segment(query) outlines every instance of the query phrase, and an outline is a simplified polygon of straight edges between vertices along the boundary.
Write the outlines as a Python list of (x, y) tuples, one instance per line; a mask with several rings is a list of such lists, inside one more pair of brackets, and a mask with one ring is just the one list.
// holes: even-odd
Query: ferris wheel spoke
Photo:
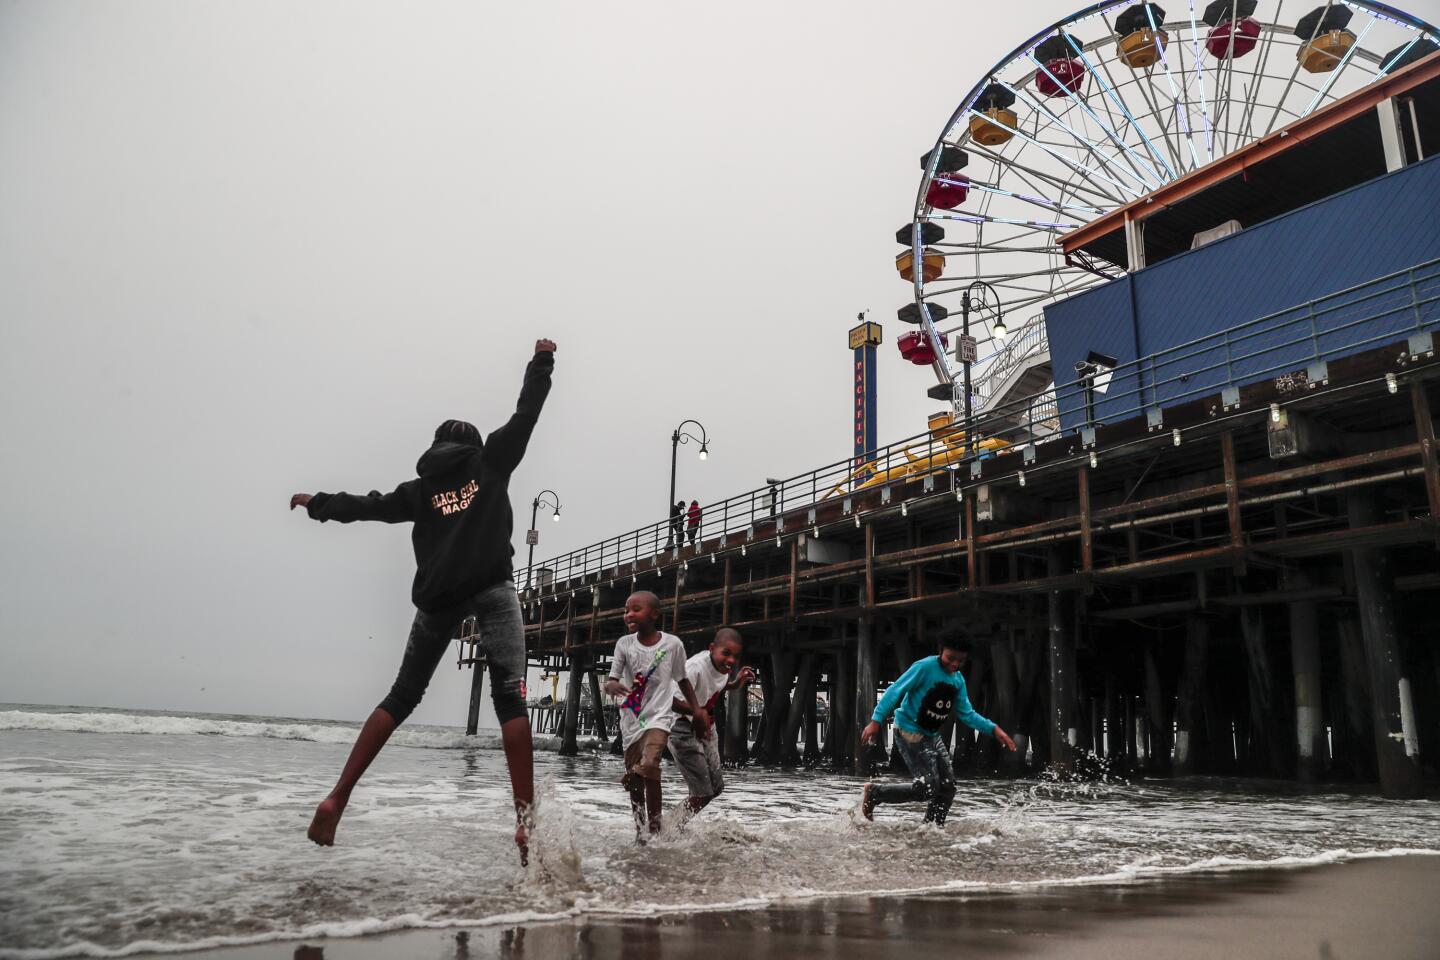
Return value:
[[(1104, 173), (1067, 157), (1061, 152), (1047, 146), (1019, 129), (989, 117), (972, 108), (971, 115), (1009, 131), (1026, 142), (1036, 146), (1064, 164), (1086, 174), (1086, 178), (1094, 184), (1097, 178), (1113, 185), (1133, 199), (1138, 199), (1141, 195), (1129, 187)], [(1113, 202), (1121, 202), (1118, 197), (1112, 197)]]
[[(1199, 99), (1205, 130), (1205, 140), (1208, 162), (1214, 159), (1215, 134), (1209, 111), (1205, 79), (1205, 70), (1200, 50), (1200, 32), (1196, 22), (1194, 0), (1188, 0), (1190, 16), (1191, 40), (1191, 49), (1196, 81), (1199, 91)], [(1232, 31), (1230, 45), (1233, 51), (1234, 32)], [(1219, 91), (1217, 86), (1216, 93), (1218, 98)]]
[(1264, 75), (1282, 27), (1279, 18), (1284, 5), (1284, 0), (1280, 0), (1276, 10), (1275, 22), (1265, 25), (1261, 34), (1265, 41), (1259, 57), (1255, 62), (1255, 68), (1250, 75), (1250, 84), (1241, 86), (1246, 91), (1245, 108), (1242, 112), (1242, 119), (1245, 129), (1244, 135), (1249, 141), (1254, 139), (1253, 124), (1255, 107), (1259, 100), (1260, 77)]
[[(1147, 192), (1158, 184), (1149, 183), (1137, 173), (1123, 167), (1111, 166), (1112, 158), (1103, 154), (1090, 142), (1088, 137), (1073, 128), (1056, 114), (1021, 90), (1007, 84), (1003, 85), (1030, 107), (1042, 113), (1069, 133), (1075, 143), (1104, 165), (1105, 169), (1127, 177), (1143, 192)], [(1117, 184), (1120, 182), (1107, 177)]]
[(1072, 211), (1077, 213), (1097, 215), (1106, 211), (1096, 207), (1080, 204), (1068, 204), (1061, 200), (1051, 200), (1045, 197), (1020, 193), (972, 179), (969, 183), (971, 189), (994, 194), (998, 196), (1007, 196), (1052, 212)]
[(1054, 233), (1063, 233), (1077, 228), (1082, 224), (1067, 222), (1037, 221), (979, 213), (971, 214), (957, 213), (937, 214), (931, 213), (925, 218), (932, 221), (948, 221), (968, 223), (979, 223), (984, 222), (1027, 227), (1039, 231)]
[[(1127, 144), (1119, 136), (1113, 129), (1102, 121), (1099, 116), (1045, 65), (1035, 58), (1032, 52), (1026, 55), (1037, 69), (1044, 72), (1065, 94), (1068, 99), (1092, 119), (1110, 141), (1122, 151), (1127, 163), (1135, 174), (1145, 178), (1153, 188), (1164, 182), (1162, 177)], [(1138, 160), (1144, 169), (1135, 165)]]
[(1157, 39), (1163, 25), (1155, 23), (1152, 7), (1147, 5), (1144, 9), (1152, 31), (1157, 32), (1157, 38), (1154, 42), (1170, 90), (1171, 100), (1176, 115), (1178, 128), (1184, 132), (1194, 167), (1200, 166), (1199, 158), (1189, 126), (1188, 109), (1182, 113), (1180, 103), (1180, 94), (1169, 66), (1166, 44)]
[(1160, 139), (1165, 145), (1173, 162), (1172, 170), (1176, 170), (1176, 177), (1183, 176), (1187, 170), (1177, 138), (1172, 140), (1168, 124), (1156, 98), (1152, 96), (1153, 88), (1153, 76), (1147, 76), (1144, 82), (1136, 78), (1135, 88), (1149, 109), (1148, 115), (1154, 123)]
[[(1150, 139), (1142, 126), (1117, 92), (1115, 79), (1108, 62), (1103, 56), (1096, 58), (1105, 75), (1103, 79), (1083, 51), (1081, 57), (1109, 100), (1118, 108), (1127, 119), (1130, 125), (1155, 158), (1165, 169), (1169, 175), (1168, 179), (1175, 179), (1177, 175), (1174, 169)], [(1114, 33), (1107, 16), (1104, 20), (1110, 33)]]
[(955, 249), (967, 256), (975, 256), (997, 254), (1053, 254), (1056, 249), (1052, 246), (1027, 246), (1023, 247), (995, 246), (990, 244), (966, 243), (954, 243), (943, 241), (932, 245), (942, 249)]
[(1072, 184), (1036, 169), (1013, 158), (1003, 158), (986, 147), (971, 143), (968, 148), (982, 155), (1004, 162), (1007, 169), (1038, 192), (1044, 193), (1043, 187), (1028, 179), (1026, 175), (1047, 183), (1051, 186), (1061, 190), (1070, 189), (1077, 192), (1082, 189), (1088, 194), (1105, 204), (1106, 210), (1123, 204), (1123, 200), (1090, 184)]
[[(1261, 135), (1262, 138), (1269, 135), (1278, 116), (1280, 107), (1289, 95), (1301, 68), (1301, 59), (1297, 56), (1295, 65), (1292, 69), (1290, 76), (1282, 93), (1276, 100), (1274, 109), (1265, 129)], [(1325, 17), (1333, 7), (1335, 0), (1326, 0), (1321, 16), (1317, 18), (1316, 25), (1309, 38), (1304, 41), (1307, 43), (1312, 42), (1318, 34)]]

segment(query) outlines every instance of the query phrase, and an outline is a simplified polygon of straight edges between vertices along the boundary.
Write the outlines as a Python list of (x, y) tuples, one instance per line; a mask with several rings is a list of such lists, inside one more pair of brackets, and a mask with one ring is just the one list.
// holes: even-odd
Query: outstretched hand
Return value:
[(872, 720), (865, 727), (861, 733), (861, 741), (865, 744), (870, 744), (881, 731), (880, 724)]
[(1002, 729), (996, 726), (993, 732), (996, 740), (1009, 750), (1013, 752), (1017, 751), (1017, 746), (1011, 737)]
[(555, 342), (547, 338), (541, 338), (535, 342), (534, 352), (537, 354), (545, 352), (553, 353), (557, 350)]
[(303, 493), (298, 493), (293, 495), (290, 501), (290, 509), (292, 511), (298, 507), (307, 508), (312, 499), (312, 495)]

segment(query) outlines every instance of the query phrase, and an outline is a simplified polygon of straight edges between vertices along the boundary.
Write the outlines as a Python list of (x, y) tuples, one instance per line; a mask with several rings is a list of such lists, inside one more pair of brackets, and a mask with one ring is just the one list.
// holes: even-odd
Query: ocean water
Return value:
[[(1316, 863), (1398, 852), (1440, 853), (1440, 805), (1429, 801), (1397, 802), (1351, 793), (1253, 792), (1231, 784), (1095, 783), (964, 781), (946, 828), (921, 826), (919, 807), (882, 807), (874, 824), (858, 818), (859, 778), (751, 769), (728, 772), (727, 793), (694, 821), (646, 846), (636, 846), (617, 761), (606, 755), (564, 759), (543, 751), (535, 757), (541, 797), (530, 868), (518, 865), (505, 764), (494, 737), (469, 739), (447, 728), (402, 728), (355, 793), (332, 849), (315, 848), (304, 836), (314, 805), (332, 786), (356, 729), (353, 724), (253, 717), (202, 716), (0, 705), (0, 958), (101, 957), (295, 938), (355, 936), (404, 928), (479, 925), (582, 914), (742, 909), (796, 897), (1128, 881), (1185, 872)], [(681, 798), (684, 781), (666, 768), (667, 810)]]

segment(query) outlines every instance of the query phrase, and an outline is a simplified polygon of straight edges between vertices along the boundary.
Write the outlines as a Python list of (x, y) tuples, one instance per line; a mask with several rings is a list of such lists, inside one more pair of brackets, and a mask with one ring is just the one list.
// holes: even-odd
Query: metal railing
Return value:
[(996, 389), (1014, 372), (1032, 357), (1049, 350), (1044, 315), (1040, 313), (1031, 317), (1006, 342), (1003, 348), (992, 355), (977, 375), (972, 372), (973, 392), (976, 397), (986, 399), (994, 398)]
[[(1058, 436), (1061, 423), (1070, 431), (1148, 414), (1155, 418), (1165, 407), (1221, 392), (1223, 403), (1238, 402), (1238, 386), (1272, 378), (1283, 393), (1288, 387), (1300, 393), (1325, 377), (1325, 361), (1440, 327), (1440, 259), (1435, 259), (1117, 366), (1102, 396), (1082, 381), (1053, 387), (993, 408), (975, 418), (975, 448), (969, 448), (958, 425), (948, 424), (877, 449), (862, 461), (849, 457), (703, 507), (693, 543), (723, 538), (722, 547), (744, 544), (758, 536), (776, 537), (811, 527), (817, 505), (828, 497), (952, 472), (952, 486), (969, 479), (968, 464), (989, 458), (1005, 447), (1043, 443)], [(606, 579), (621, 565), (645, 558), (681, 557), (678, 547), (692, 542), (688, 521), (677, 527), (664, 519), (545, 561), (553, 579), (530, 595), (553, 592), (559, 584), (579, 578)], [(809, 506), (804, 521), (786, 515)]]

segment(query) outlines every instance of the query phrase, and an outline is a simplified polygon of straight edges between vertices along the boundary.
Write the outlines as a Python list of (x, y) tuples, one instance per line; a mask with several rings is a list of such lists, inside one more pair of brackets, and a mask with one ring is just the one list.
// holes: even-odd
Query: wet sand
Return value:
[(1440, 856), (1405, 856), (1304, 868), (1211, 873), (1125, 884), (1031, 888), (1023, 892), (894, 897), (845, 897), (778, 905), (764, 909), (642, 919), (592, 918), (574, 921), (402, 932), (364, 938), (269, 944), (176, 955), (211, 960), (424, 960), (594, 958), (624, 957), (628, 960), (713, 960), (714, 956), (762, 960), (865, 960), (891, 956), (914, 960), (984, 957), (1086, 960), (1249, 960), (1301, 960), (1434, 960), (1440, 956)]

